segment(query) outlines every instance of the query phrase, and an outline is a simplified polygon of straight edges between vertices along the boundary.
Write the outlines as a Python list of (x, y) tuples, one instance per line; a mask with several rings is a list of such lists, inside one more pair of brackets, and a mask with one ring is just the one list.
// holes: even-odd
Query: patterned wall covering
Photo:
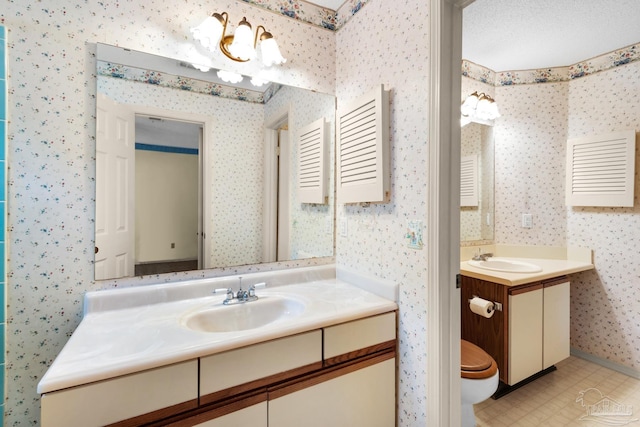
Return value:
[(477, 206), (460, 207), (460, 233), (461, 245), (493, 244), (494, 229), (493, 225), (494, 211), (494, 146), (492, 126), (475, 123), (470, 123), (461, 129), (461, 157), (475, 155), (478, 160), (478, 194), (479, 198)]
[[(640, 236), (640, 207), (637, 190), (634, 208), (566, 207), (564, 198), (566, 139), (629, 129), (640, 131), (640, 63), (637, 59), (637, 44), (588, 61), (566, 68), (570, 70), (590, 70), (583, 74), (577, 73), (553, 83), (530, 80), (539, 72), (535, 70), (517, 72), (520, 77), (505, 80), (506, 73), (495, 73), (495, 98), (499, 104), (502, 115), (496, 122), (496, 244), (552, 245), (589, 247), (593, 250), (595, 270), (571, 275), (571, 346), (584, 352), (619, 365), (640, 374), (640, 346), (637, 314), (640, 310), (637, 286), (640, 275), (637, 253), (634, 249)], [(491, 82), (492, 71), (467, 65), (466, 69), (482, 72), (465, 74), (478, 80)], [(533, 213), (534, 227), (528, 230), (520, 226), (522, 213)], [(636, 189), (640, 187), (640, 176), (636, 170)], [(638, 160), (639, 144), (636, 150), (636, 164), (640, 164)]]
[[(481, 196), (483, 209), (462, 208), (460, 213), (461, 239), (461, 245), (480, 245), (493, 244), (495, 215), (494, 209), (489, 206), (494, 206), (494, 192), (489, 190), (494, 188), (494, 149), (493, 136), (491, 144), (484, 144), (483, 151), (492, 164), (490, 167), (481, 167), (481, 182), (490, 183), (490, 186), (483, 186)], [(478, 67), (473, 70), (479, 70), (480, 79), (473, 79), (463, 74), (461, 85), (461, 102), (469, 95), (474, 92), (485, 93), (495, 98), (495, 87), (491, 84), (486, 82), (490, 80), (490, 70)], [(461, 155), (473, 154), (474, 150), (466, 144), (464, 138), (461, 142)], [(487, 224), (486, 220), (482, 221), (481, 216), (485, 217), (488, 212), (491, 217), (491, 224)], [(465, 61), (462, 65), (468, 67), (472, 64)], [(483, 133), (488, 134), (490, 130), (484, 129)], [(490, 148), (493, 153), (487, 153)], [(466, 134), (463, 130), (462, 137)]]
[[(230, 268), (197, 273), (178, 273), (145, 278), (94, 282), (93, 277), (95, 165), (95, 43), (99, 42), (181, 59), (197, 52), (188, 29), (211, 12), (212, 3), (159, 0), (117, 2), (87, 2), (79, 0), (23, 0), (5, 2), (0, 12), (0, 23), (8, 29), (9, 111), (8, 145), (10, 217), (7, 226), (10, 240), (8, 268), (6, 376), (7, 380), (6, 425), (14, 426), (39, 425), (39, 399), (35, 386), (82, 318), (82, 297), (86, 291), (252, 271), (317, 264), (315, 260)], [(273, 72), (274, 81), (331, 94), (335, 89), (335, 33), (240, 2), (216, 0), (215, 5), (239, 20), (243, 15), (272, 29), (288, 62)], [(216, 56), (212, 61), (220, 67), (252, 75), (251, 64), (246, 68)]]
[(265, 103), (279, 87), (279, 85), (270, 85), (265, 93), (241, 88), (234, 87), (186, 77), (173, 75), (160, 72), (101, 61), (97, 61), (97, 73), (101, 76), (124, 79), (162, 87), (176, 89), (226, 98), (258, 103)]
[[(499, 104), (502, 117), (497, 119), (494, 127), (495, 141), (495, 165), (496, 177), (495, 184), (496, 224), (495, 243), (559, 246), (564, 246), (566, 241), (566, 212), (564, 208), (564, 186), (566, 127), (568, 116), (568, 83), (551, 83), (542, 85), (527, 85), (496, 87), (496, 100)], [(533, 214), (534, 228), (521, 228), (521, 216), (525, 213)]]
[[(261, 258), (262, 230), (262, 202), (263, 127), (264, 118), (263, 105), (213, 96), (111, 77), (99, 77), (97, 91), (122, 104), (135, 104), (145, 106), (153, 106), (173, 111), (212, 115), (214, 122), (211, 138), (212, 143), (206, 147), (206, 157), (212, 161), (210, 170), (213, 174), (207, 194), (210, 194), (211, 211), (216, 213), (209, 218), (210, 228), (213, 232), (210, 266), (229, 266), (259, 263)], [(228, 208), (220, 208), (221, 204)]]
[(7, 105), (7, 88), (6, 79), (7, 75), (6, 64), (6, 31), (5, 27), (0, 25), (0, 144), (0, 227), (0, 427), (4, 426), (5, 392), (5, 344), (6, 326), (5, 322), (6, 318), (6, 294), (7, 290), (5, 269), (6, 255), (6, 216), (7, 212), (6, 205), (6, 172), (7, 166), (6, 162), (7, 132), (7, 120), (8, 116)]
[(391, 92), (391, 203), (363, 207), (358, 205), (340, 205), (338, 199), (337, 222), (347, 222), (347, 236), (337, 235), (337, 263), (360, 272), (395, 281), (400, 285), (399, 333), (398, 426), (425, 426), (426, 393), (427, 329), (425, 296), (427, 292), (425, 251), (409, 248), (405, 237), (409, 221), (416, 220), (422, 221), (427, 217), (428, 135), (429, 78), (428, 42), (414, 35), (427, 32), (429, 3), (418, 0), (403, 2), (371, 1), (337, 33), (337, 84), (338, 108), (383, 82)]
[(370, 0), (346, 0), (340, 8), (336, 11), (320, 7), (312, 3), (301, 0), (242, 0), (246, 2), (289, 17), (298, 20), (331, 30), (336, 30), (345, 25), (347, 21), (365, 5)]
[[(571, 330), (571, 345), (587, 353), (612, 361), (633, 369), (640, 376), (640, 266), (637, 246), (640, 239), (640, 174), (638, 170), (640, 163), (640, 139), (636, 132), (636, 171), (634, 208), (593, 208), (581, 207), (567, 208), (567, 244), (588, 247), (594, 250), (595, 271), (582, 273), (573, 277), (572, 285)], [(617, 68), (572, 81), (568, 93), (569, 114), (567, 128), (567, 137), (571, 138), (629, 129), (640, 130), (640, 62), (635, 62)]]
[(603, 71), (609, 70), (619, 66), (629, 64), (640, 60), (640, 42), (629, 46), (623, 47), (612, 52), (579, 62), (570, 66), (542, 69), (507, 71), (496, 72), (480, 65), (464, 60), (462, 64), (462, 75), (473, 79), (477, 81), (497, 86), (507, 86), (523, 84), (548, 83), (566, 82)]
[[(330, 123), (329, 133), (333, 142), (335, 133), (335, 97), (331, 95), (303, 91), (284, 86), (265, 106), (265, 123), (269, 124), (278, 119), (283, 110), (289, 109), (288, 125), (291, 148), (290, 162), (291, 166), (291, 189), (290, 193), (292, 198), (290, 215), (292, 219), (290, 226), (291, 260), (311, 256), (330, 256), (333, 252), (333, 227), (326, 229), (327, 221), (333, 223), (334, 192), (330, 191), (329, 203), (325, 204), (303, 204), (298, 201), (295, 184), (298, 180), (297, 160), (298, 152), (297, 135), (301, 128), (323, 117)], [(329, 188), (334, 189), (334, 162), (330, 161), (329, 175), (330, 179)], [(328, 155), (330, 160), (334, 158), (334, 150), (335, 144), (332, 143)]]

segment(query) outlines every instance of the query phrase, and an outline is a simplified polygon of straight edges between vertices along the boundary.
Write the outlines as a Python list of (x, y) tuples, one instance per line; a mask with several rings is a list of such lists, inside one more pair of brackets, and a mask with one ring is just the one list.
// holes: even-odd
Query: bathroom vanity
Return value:
[[(211, 295), (211, 290), (229, 285), (218, 280), (204, 280), (131, 289), (87, 293), (85, 315), (80, 325), (37, 387), (41, 396), (41, 419), (43, 427), (80, 425), (85, 426), (279, 426), (284, 427), (337, 425), (386, 426), (395, 424), (396, 362), (396, 303), (336, 279), (323, 277), (319, 280), (258, 290), (259, 300), (235, 305), (222, 305), (224, 295)], [(248, 274), (243, 283), (252, 284)]]
[[(589, 256), (578, 259), (508, 258), (515, 264), (514, 269), (526, 264), (540, 267), (534, 272), (500, 271), (477, 267), (477, 263), (468, 260), (461, 263), (461, 337), (481, 347), (496, 360), (500, 374), (501, 386), (497, 392), (498, 396), (513, 386), (536, 378), (555, 369), (555, 364), (570, 356), (570, 287), (569, 274), (593, 269)], [(474, 296), (493, 302), (495, 309), (489, 318), (472, 312), (468, 303)]]

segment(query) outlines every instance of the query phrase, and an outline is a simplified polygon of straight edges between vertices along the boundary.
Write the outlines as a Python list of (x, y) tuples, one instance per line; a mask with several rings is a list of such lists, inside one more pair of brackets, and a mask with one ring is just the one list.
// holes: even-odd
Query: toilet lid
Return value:
[(486, 352), (476, 345), (466, 340), (461, 340), (461, 370), (468, 371), (483, 371), (491, 367), (493, 360)]
[(493, 358), (478, 346), (465, 340), (461, 340), (461, 377), (468, 379), (482, 379), (489, 378), (497, 374), (498, 370), (497, 364)]

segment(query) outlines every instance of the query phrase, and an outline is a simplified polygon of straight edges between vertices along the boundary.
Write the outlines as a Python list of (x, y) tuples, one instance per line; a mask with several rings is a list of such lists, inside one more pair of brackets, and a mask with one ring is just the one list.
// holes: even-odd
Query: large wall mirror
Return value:
[(461, 200), (460, 225), (461, 244), (470, 244), (494, 240), (494, 145), (493, 126), (472, 122), (461, 128), (461, 156), (462, 160), (461, 169), (468, 177), (462, 177), (462, 190), (464, 194), (466, 184), (469, 193), (475, 193), (468, 201)]
[[(333, 163), (335, 124), (335, 96), (276, 84), (252, 87), (246, 78), (239, 86), (219, 81), (214, 70), (200, 71), (191, 64), (107, 45), (97, 44), (96, 175), (96, 237), (95, 276), (96, 280), (180, 271), (226, 267), (329, 256), (334, 254), (334, 204)], [(298, 149), (301, 129), (321, 119), (325, 122), (327, 150), (326, 197), (319, 203), (301, 203), (297, 194), (299, 167)]]

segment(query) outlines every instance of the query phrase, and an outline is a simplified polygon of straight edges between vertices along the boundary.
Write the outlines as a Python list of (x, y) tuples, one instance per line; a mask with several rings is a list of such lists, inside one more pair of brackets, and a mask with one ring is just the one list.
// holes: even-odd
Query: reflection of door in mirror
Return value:
[(134, 131), (135, 125), (133, 111), (100, 94), (98, 100), (96, 119), (96, 203), (95, 246), (95, 279), (132, 276), (134, 272), (134, 241), (135, 237), (133, 201), (134, 187)]
[(119, 104), (100, 93), (96, 121), (100, 123), (97, 138), (96, 258), (96, 280), (197, 269), (203, 260), (202, 241), (203, 232), (200, 211), (203, 204), (200, 182), (203, 139), (202, 128), (204, 124), (170, 119), (175, 113), (156, 110), (154, 115), (134, 113), (144, 110), (139, 107)]
[[(105, 45), (97, 44), (97, 74), (98, 110), (103, 93), (123, 106), (128, 106), (136, 114), (175, 120), (203, 123), (202, 174), (199, 184), (202, 188), (201, 220), (203, 233), (202, 264), (197, 269), (220, 268), (317, 257), (333, 256), (333, 230), (334, 204), (332, 163), (327, 179), (329, 190), (325, 203), (300, 202), (297, 193), (298, 138), (302, 127), (321, 118), (327, 122), (329, 155), (332, 159), (335, 125), (335, 96), (274, 84), (258, 89), (246, 87), (230, 87), (214, 81), (216, 71), (200, 72), (181, 61)], [(289, 232), (288, 238), (280, 238), (288, 243), (287, 255), (266, 257), (263, 252), (266, 246), (265, 234), (271, 230), (278, 233), (277, 186), (267, 198), (265, 190), (272, 179), (277, 183), (277, 163), (270, 165), (266, 156), (271, 139), (277, 141), (277, 128), (272, 125), (277, 117), (285, 117), (290, 140), (289, 173), (284, 179), (290, 186), (288, 193), (289, 204), (280, 211), (289, 210), (289, 217), (282, 219), (280, 228)], [(127, 273), (101, 273), (100, 250), (96, 257), (96, 279), (103, 279), (134, 275)], [(104, 183), (98, 178), (96, 182), (97, 194), (96, 205), (102, 211), (106, 203), (100, 194)], [(96, 243), (100, 240), (96, 221)], [(167, 247), (174, 243), (179, 247), (178, 241), (170, 240)], [(269, 242), (278, 240), (275, 234)], [(130, 224), (133, 230), (135, 223), (133, 219)], [(272, 226), (266, 223), (275, 220)], [(144, 241), (135, 244), (146, 245)]]
[(277, 197), (278, 203), (277, 219), (278, 225), (277, 240), (276, 244), (277, 248), (277, 257), (276, 261), (282, 261), (292, 259), (290, 244), (290, 234), (289, 229), (290, 219), (291, 191), (289, 178), (291, 174), (290, 170), (291, 166), (290, 161), (291, 153), (288, 127), (285, 123), (278, 131), (278, 171), (277, 175), (278, 185), (278, 193)]
[(460, 219), (460, 234), (462, 242), (491, 242), (494, 238), (494, 150), (493, 127), (477, 123), (469, 123), (461, 129), (461, 157), (477, 159), (477, 174), (472, 181), (477, 195), (477, 203), (469, 206), (461, 206)]

